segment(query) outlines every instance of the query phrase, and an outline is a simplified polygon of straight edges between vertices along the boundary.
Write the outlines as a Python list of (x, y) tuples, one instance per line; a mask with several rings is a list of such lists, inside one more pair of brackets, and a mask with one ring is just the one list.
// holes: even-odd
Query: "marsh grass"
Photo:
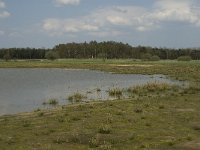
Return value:
[(149, 92), (154, 92), (165, 91), (171, 89), (173, 86), (169, 84), (165, 83), (155, 82), (150, 82), (152, 83), (148, 83), (144, 85), (139, 85), (128, 88), (128, 90), (126, 90), (130, 93), (132, 93), (139, 94)]
[(118, 98), (119, 100), (123, 95), (123, 90), (118, 88), (113, 88), (108, 90), (109, 96)]
[(97, 92), (101, 92), (101, 89), (99, 88), (96, 89)]
[(41, 103), (44, 105), (48, 105), (46, 104), (50, 105), (54, 105), (54, 106), (59, 104), (57, 103), (59, 103), (57, 99), (53, 98), (50, 99), (46, 102)]
[(68, 100), (73, 103), (76, 103), (81, 102), (88, 97), (78, 92), (77, 92), (73, 94), (69, 96), (68, 96), (67, 100)]
[(196, 82), (194, 83), (195, 82), (191, 83), (190, 82), (188, 90), (199, 91), (200, 91), (200, 82)]

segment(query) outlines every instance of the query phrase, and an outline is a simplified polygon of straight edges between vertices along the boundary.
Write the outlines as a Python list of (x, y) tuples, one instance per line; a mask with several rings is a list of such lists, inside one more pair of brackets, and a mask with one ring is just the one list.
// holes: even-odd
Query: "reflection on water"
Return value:
[[(87, 93), (87, 97), (90, 99), (108, 99), (108, 94), (106, 91), (112, 87), (127, 88), (134, 85), (144, 84), (148, 82), (156, 81), (160, 81), (169, 83), (173, 83), (174, 81), (165, 78), (165, 76), (159, 75), (149, 76), (151, 75), (135, 75), (113, 74), (104, 72), (96, 71), (85, 70), (45, 69), (0, 69), (0, 115), (13, 113), (20, 112), (31, 111), (37, 108), (42, 107), (42, 103), (50, 98), (54, 98), (58, 99), (60, 104), (66, 104), (67, 102), (66, 98), (70, 95), (76, 92)], [(97, 88), (101, 90), (100, 92), (97, 92)]]

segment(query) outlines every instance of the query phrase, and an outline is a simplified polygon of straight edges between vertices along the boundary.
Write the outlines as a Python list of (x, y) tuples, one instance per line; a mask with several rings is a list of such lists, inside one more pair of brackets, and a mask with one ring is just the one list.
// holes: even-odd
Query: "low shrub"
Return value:
[(152, 61), (159, 61), (160, 59), (160, 57), (156, 55), (153, 56), (149, 59)]
[(191, 61), (193, 59), (189, 56), (181, 56), (176, 59), (179, 61)]

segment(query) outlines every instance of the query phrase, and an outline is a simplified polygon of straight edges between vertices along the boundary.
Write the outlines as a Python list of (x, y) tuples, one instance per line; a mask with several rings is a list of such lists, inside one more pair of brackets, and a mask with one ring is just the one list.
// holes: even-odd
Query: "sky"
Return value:
[(0, 0), (0, 48), (22, 47), (51, 48), (60, 43), (79, 42), (88, 42), (92, 40), (100, 41), (120, 41), (134, 46), (143, 45), (141, 46), (164, 47), (175, 48), (200, 47), (200, 0)]

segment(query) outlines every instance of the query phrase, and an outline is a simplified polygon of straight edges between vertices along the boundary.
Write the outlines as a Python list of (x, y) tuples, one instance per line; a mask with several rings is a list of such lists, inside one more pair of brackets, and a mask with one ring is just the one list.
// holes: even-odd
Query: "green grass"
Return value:
[(188, 87), (181, 88), (176, 86), (172, 86), (167, 84), (151, 83), (141, 86), (129, 88), (130, 98), (126, 99), (107, 101), (100, 101), (81, 104), (77, 103), (66, 106), (61, 106), (51, 110), (38, 110), (34, 112), (2, 116), (0, 118), (0, 150), (30, 149), (47, 150), (78, 149), (82, 150), (87, 149), (142, 150), (199, 150), (200, 136), (200, 98), (200, 61), (183, 62), (173, 61), (145, 62), (126, 60), (107, 60), (104, 62), (101, 60), (59, 60), (54, 62), (46, 61), (41, 62), (39, 61), (0, 62), (0, 67), (40, 67), (73, 68), (101, 70), (118, 73), (156, 74), (164, 74), (175, 79), (186, 80), (190, 83)]
[[(199, 125), (200, 119), (197, 114), (200, 114), (200, 104), (199, 100), (200, 94), (186, 94), (183, 96), (176, 96), (176, 101), (172, 95), (161, 99), (159, 97), (155, 98), (142, 98), (139, 100), (120, 100), (82, 104), (76, 104), (52, 110), (45, 110), (38, 112), (27, 113), (10, 116), (2, 116), (0, 120), (0, 149), (7, 149), (11, 150), (18, 149), (64, 149), (67, 147), (70, 149), (86, 149), (91, 148), (94, 144), (98, 148), (106, 145), (112, 147), (112, 149), (140, 149), (145, 146), (149, 150), (171, 150), (176, 149), (176, 146), (193, 140), (199, 140)], [(43, 115), (39, 114), (43, 111)]]

